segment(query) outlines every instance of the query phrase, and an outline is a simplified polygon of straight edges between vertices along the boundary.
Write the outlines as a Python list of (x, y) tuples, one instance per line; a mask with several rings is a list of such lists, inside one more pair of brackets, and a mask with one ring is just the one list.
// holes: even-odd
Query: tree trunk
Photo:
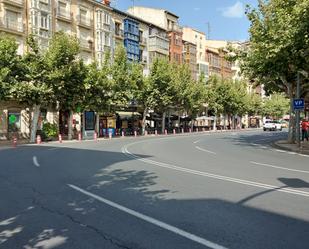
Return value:
[(73, 112), (71, 109), (69, 112), (68, 128), (68, 140), (72, 140), (73, 136)]
[(213, 130), (216, 131), (216, 126), (217, 116), (215, 113), (214, 117)]
[(289, 122), (288, 140), (289, 143), (294, 143), (295, 141), (295, 131), (294, 126), (295, 128), (295, 122), (293, 108), (293, 95), (292, 84), (289, 84), (288, 91), (288, 95), (290, 100), (290, 104), (289, 117), (290, 115)]
[(99, 126), (99, 114), (100, 113), (96, 112), (96, 117), (95, 115), (96, 119), (95, 131), (95, 133), (96, 131), (98, 138), (100, 133)]
[(162, 131), (161, 129), (162, 133), (163, 134), (164, 134), (165, 128), (165, 123), (166, 113), (167, 112), (163, 111), (162, 116)]
[(31, 125), (30, 138), (30, 142), (33, 143), (35, 142), (37, 129), (38, 121), (40, 114), (40, 105), (34, 105), (33, 110), (33, 117), (31, 121)]
[(143, 112), (142, 127), (142, 135), (145, 135), (146, 119), (148, 112), (148, 107), (145, 107)]
[(224, 130), (226, 130), (226, 113), (222, 114), (224, 115)]

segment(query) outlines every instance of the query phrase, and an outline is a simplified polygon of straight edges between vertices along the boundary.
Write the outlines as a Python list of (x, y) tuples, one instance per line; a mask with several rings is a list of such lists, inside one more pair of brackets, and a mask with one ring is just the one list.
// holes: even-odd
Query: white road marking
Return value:
[(200, 142), (201, 140), (200, 138), (199, 140), (192, 142), (195, 144)]
[(122, 152), (126, 154), (131, 157), (143, 162), (165, 168), (187, 173), (206, 177), (221, 180), (240, 184), (250, 186), (252, 186), (265, 189), (269, 189), (275, 191), (287, 193), (300, 196), (309, 197), (309, 192), (303, 191), (298, 190), (287, 187), (286, 188), (282, 188), (282, 186), (277, 186), (251, 181), (235, 178), (219, 175), (206, 172), (199, 171), (181, 167), (179, 166), (169, 164), (155, 161), (143, 158), (140, 157), (128, 151), (128, 146), (132, 145), (137, 143), (133, 143), (128, 145), (127, 145), (122, 148)]
[(36, 156), (33, 156), (33, 163), (36, 167), (40, 167), (40, 164), (39, 164)]
[(50, 151), (55, 150), (61, 149), (59, 148), (50, 148), (46, 150)]
[(218, 154), (216, 153), (215, 152), (204, 149), (198, 146), (195, 147), (195, 148), (201, 151), (206, 152), (212, 154)]
[(205, 239), (188, 232), (185, 231), (176, 227), (143, 214), (133, 210), (125, 207), (116, 203), (99, 196), (82, 189), (74, 185), (70, 184), (67, 185), (79, 192), (84, 194), (97, 200), (110, 206), (122, 211), (135, 217), (140, 219), (157, 226), (181, 236), (198, 243), (213, 249), (227, 249), (227, 248)]
[(275, 151), (282, 153), (286, 153), (288, 151), (276, 149)]
[(269, 164), (260, 163), (252, 161), (249, 162), (256, 165), (258, 165), (268, 167), (280, 169), (290, 171), (298, 172), (302, 173), (306, 173), (309, 174), (309, 171), (301, 170), (294, 169), (282, 167)]

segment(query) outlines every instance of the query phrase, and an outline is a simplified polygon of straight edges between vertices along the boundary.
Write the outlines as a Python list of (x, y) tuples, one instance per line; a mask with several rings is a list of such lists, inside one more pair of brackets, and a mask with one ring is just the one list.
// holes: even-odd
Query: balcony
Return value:
[(176, 32), (181, 33), (182, 33), (182, 28), (178, 25), (177, 25), (173, 24), (175, 25), (171, 25), (168, 27), (168, 31)]
[(71, 22), (72, 20), (72, 14), (68, 11), (64, 11), (58, 10), (57, 13), (57, 18), (67, 22)]
[(8, 18), (5, 18), (1, 24), (1, 26), (7, 30), (14, 31), (14, 32), (18, 32), (22, 33), (23, 31), (23, 23), (21, 22), (9, 20)]
[(92, 23), (90, 19), (91, 18), (86, 18), (79, 15), (78, 14), (77, 19), (78, 25), (86, 28), (91, 28), (92, 24), (91, 26)]
[(81, 49), (87, 50), (90, 51), (92, 50), (92, 42), (91, 40), (79, 39), (79, 41)]
[(24, 0), (2, 0), (2, 2), (8, 4), (18, 7), (23, 7), (24, 5)]
[(147, 45), (147, 39), (143, 37), (141, 38), (140, 39), (140, 45), (145, 46)]
[(124, 31), (122, 29), (118, 29), (118, 31), (116, 28), (115, 32), (115, 36), (118, 38), (119, 38), (123, 39), (124, 37)]

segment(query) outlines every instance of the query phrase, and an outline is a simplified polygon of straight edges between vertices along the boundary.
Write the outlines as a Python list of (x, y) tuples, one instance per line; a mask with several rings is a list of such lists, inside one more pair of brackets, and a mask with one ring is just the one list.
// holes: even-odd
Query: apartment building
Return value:
[(27, 29), (26, 12), (26, 0), (0, 0), (0, 33), (3, 32), (15, 38), (18, 44), (18, 54), (23, 54), (25, 49)]
[(197, 49), (195, 44), (187, 41), (183, 40), (183, 58), (184, 62), (183, 63), (187, 64), (191, 72), (192, 79), (197, 80)]
[[(135, 6), (128, 9), (127, 11), (131, 14), (146, 21), (155, 25), (161, 29), (166, 30), (169, 41), (169, 57), (170, 61), (180, 64), (183, 62), (182, 57), (182, 52), (183, 47), (182, 40), (182, 28), (179, 26), (178, 21), (179, 17), (176, 15), (166, 10), (162, 9), (149, 8), (145, 7)], [(162, 38), (161, 41), (162, 43)]]
[(232, 70), (233, 65), (232, 62), (228, 61), (226, 57), (228, 54), (227, 47), (230, 43), (228, 41), (220, 40), (206, 40), (205, 45), (206, 43), (206, 60), (209, 64), (209, 75), (216, 75), (225, 78), (233, 79), (235, 75), (236, 69)]
[(194, 29), (190, 27), (183, 27), (183, 39), (191, 43), (196, 45), (196, 78), (199, 78), (202, 74), (206, 77), (205, 78), (206, 81), (209, 77), (209, 64), (207, 60), (206, 59), (206, 38), (205, 33), (202, 32), (198, 30)]

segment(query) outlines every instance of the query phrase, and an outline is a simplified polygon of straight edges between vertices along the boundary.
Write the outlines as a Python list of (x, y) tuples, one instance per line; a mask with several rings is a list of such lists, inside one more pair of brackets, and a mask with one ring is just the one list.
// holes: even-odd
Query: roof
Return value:
[(151, 9), (163, 11), (167, 14), (171, 15), (177, 18), (177, 19), (180, 17), (175, 14), (165, 9), (159, 8), (148, 7), (142, 6), (135, 6), (133, 7), (129, 7), (132, 8), (142, 8)]
[(164, 28), (149, 22), (143, 19), (131, 14), (127, 12), (120, 11), (119, 9), (113, 8), (112, 7), (112, 11), (119, 14), (132, 19), (145, 24), (149, 26), (152, 26), (160, 29), (166, 31), (166, 29), (164, 29)]

